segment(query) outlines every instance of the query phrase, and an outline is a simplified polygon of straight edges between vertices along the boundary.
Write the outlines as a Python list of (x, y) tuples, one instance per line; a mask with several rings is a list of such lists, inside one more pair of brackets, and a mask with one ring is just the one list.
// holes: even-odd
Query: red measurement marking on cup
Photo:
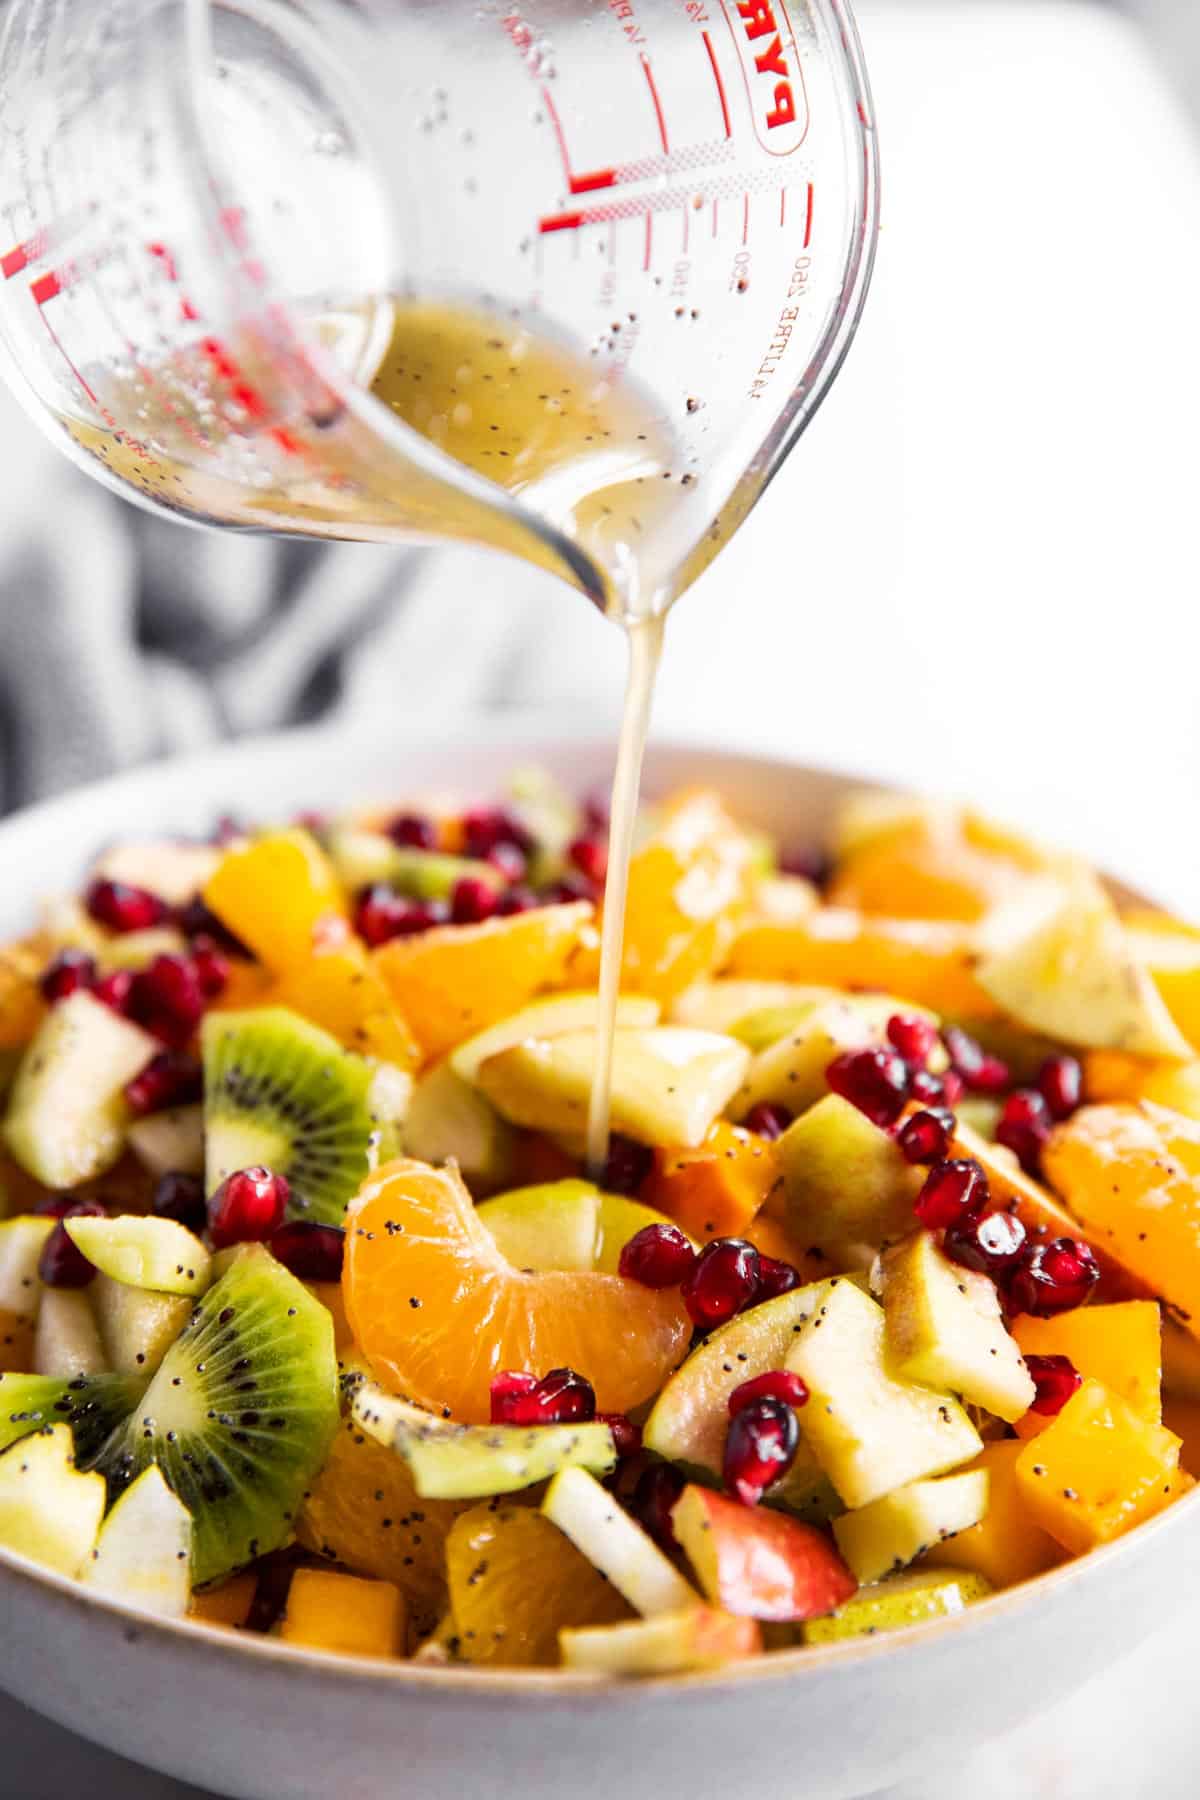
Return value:
[(690, 229), (690, 208), (685, 205), (682, 211), (682, 252), (685, 256), (688, 252)]
[[(629, 198), (614, 197), (600, 204), (542, 216), (538, 221), (537, 231), (542, 235), (574, 230), (611, 221), (642, 217), (647, 213), (672, 212), (695, 204), (697, 188), (676, 186)], [(734, 175), (710, 177), (701, 182), (702, 189), (714, 203), (718, 199), (743, 200), (743, 211), (748, 204), (747, 194), (760, 189), (774, 196), (778, 190), (778, 179), (763, 171), (750, 174), (739, 181)]]
[(779, 223), (781, 228), (784, 226), (786, 217), (786, 189), (781, 187), (780, 194)]
[(700, 34), (705, 46), (718, 95), (726, 139), (732, 136), (731, 124), (726, 91), (713, 44), (709, 32), (705, 31)]
[(573, 173), (562, 122), (552, 95), (546, 86), (541, 91), (542, 99), (555, 135), (569, 191), (573, 194), (593, 191), (614, 185), (616, 178), (615, 168), (603, 168), (581, 174)]
[[(167, 280), (172, 284), (177, 285), (179, 280), (177, 267), (174, 256), (169, 247), (157, 240), (146, 244), (147, 253), (160, 265)], [(199, 310), (185, 293), (180, 294), (180, 315), (184, 321), (190, 323), (198, 321), (200, 317)]]
[(741, 240), (744, 247), (747, 243), (749, 237), (750, 215), (750, 196), (748, 192), (743, 195), (743, 219)]
[(664, 154), (669, 154), (670, 148), (665, 118), (658, 90), (649, 60), (645, 54), (641, 53), (639, 58), (649, 89), (655, 113), (657, 125)]
[(803, 247), (807, 249), (811, 241), (813, 222), (814, 198), (814, 184), (810, 181), (807, 185), (806, 215), (803, 239)]
[(15, 246), (0, 258), (0, 272), (6, 281), (11, 279), (24, 270), (31, 263), (40, 259), (47, 249), (47, 235), (43, 232), (38, 232), (23, 242)]
[(652, 250), (653, 213), (647, 210), (645, 216), (643, 270), (648, 271), (651, 265)]

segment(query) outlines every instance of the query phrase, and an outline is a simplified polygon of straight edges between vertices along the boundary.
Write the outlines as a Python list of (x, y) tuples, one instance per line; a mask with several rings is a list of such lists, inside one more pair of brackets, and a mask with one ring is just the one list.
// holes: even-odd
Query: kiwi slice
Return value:
[(338, 1383), (331, 1314), (261, 1245), (246, 1246), (195, 1309), (184, 1331), (169, 1350), (132, 1416), (111, 1435), (94, 1461), (107, 1476), (113, 1500), (153, 1461), (193, 1519), (192, 1574), (195, 1585), (210, 1582), (285, 1544), (308, 1483), (325, 1460), (339, 1421)]
[(110, 1374), (80, 1375), (65, 1379), (57, 1376), (7, 1373), (0, 1375), (0, 1451), (33, 1432), (62, 1423), (72, 1428), (77, 1463), (84, 1467), (96, 1456), (114, 1428), (135, 1409), (147, 1385), (146, 1376)]
[(408, 1079), (389, 1065), (374, 1062), (347, 1051), (332, 1036), (284, 1007), (209, 1014), (202, 1028), (205, 1098), (206, 1182), (211, 1194), (232, 1171), (263, 1164), (290, 1182), (292, 1215), (336, 1225), (367, 1174), (396, 1149), (395, 1125), (411, 1090)]

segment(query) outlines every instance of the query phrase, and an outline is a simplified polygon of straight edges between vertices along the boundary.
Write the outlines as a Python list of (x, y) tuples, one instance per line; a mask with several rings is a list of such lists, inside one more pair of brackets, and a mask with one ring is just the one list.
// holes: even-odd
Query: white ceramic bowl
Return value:
[[(717, 1674), (618, 1686), (552, 1673), (446, 1671), (327, 1656), (208, 1628), (159, 1622), (100, 1599), (14, 1555), (0, 1552), (0, 1685), (65, 1725), (138, 1761), (243, 1800), (613, 1800), (794, 1800), (802, 1793), (830, 1800), (868, 1793), (923, 1769), (942, 1769), (972, 1745), (1047, 1706), (1137, 1644), (1185, 1598), (1200, 1558), (1200, 1489), (1122, 1541), (941, 1623), (823, 1650), (780, 1654)], [(608, 743), (505, 724), (475, 729), (470, 743), (397, 731), (291, 734), (124, 776), (30, 811), (0, 827), (0, 939), (26, 927), (40, 895), (73, 885), (89, 853), (119, 835), (205, 829), (221, 811), (264, 818), (298, 809), (441, 789), (489, 795), (507, 768), (536, 760), (585, 791), (603, 783), (611, 761)], [(701, 780), (721, 787), (739, 814), (799, 840), (820, 830), (848, 778), (730, 753), (657, 744), (647, 760), (648, 790)]]

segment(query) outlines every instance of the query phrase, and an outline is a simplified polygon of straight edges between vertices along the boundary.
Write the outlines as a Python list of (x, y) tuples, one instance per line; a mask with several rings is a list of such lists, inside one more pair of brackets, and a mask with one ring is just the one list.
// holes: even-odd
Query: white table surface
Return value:
[[(1195, 422), (1200, 415), (1200, 145), (1146, 41), (1116, 15), (1059, 0), (863, 0), (858, 9), (876, 92), (885, 170), (885, 226), (876, 283), (860, 339), (831, 399), (748, 528), (677, 611), (657, 715), (660, 728), (711, 720), (714, 734), (969, 793), (1140, 876), (1143, 884), (1200, 911), (1194, 820), (1200, 791)], [(1195, 1795), (1200, 1738), (1191, 1691), (1199, 1643), (1187, 1617), (1063, 1708), (997, 1743), (962, 1770), (936, 1766), (902, 1800), (1130, 1800)], [(0, 1795), (5, 1800), (184, 1800), (198, 1792), (90, 1749), (0, 1697)], [(619, 648), (577, 606), (547, 600), (544, 652), (528, 679), (530, 702), (576, 697), (589, 706), (616, 690)], [(13, 479), (38, 479), (32, 449)]]

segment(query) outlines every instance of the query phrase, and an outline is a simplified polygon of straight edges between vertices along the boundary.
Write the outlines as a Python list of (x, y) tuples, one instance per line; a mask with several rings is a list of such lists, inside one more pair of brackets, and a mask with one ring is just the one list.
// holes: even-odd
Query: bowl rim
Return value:
[[(105, 1614), (131, 1637), (151, 1634), (236, 1655), (251, 1668), (263, 1660), (373, 1688), (377, 1683), (412, 1687), (413, 1694), (507, 1700), (609, 1702), (615, 1694), (668, 1701), (696, 1691), (719, 1693), (769, 1681), (813, 1679), (985, 1631), (1131, 1556), (1136, 1556), (1200, 1505), (1200, 1485), (1120, 1538), (939, 1619), (834, 1643), (770, 1651), (716, 1669), (635, 1679), (554, 1668), (504, 1668), (383, 1658), (324, 1651), (189, 1618), (169, 1619), (88, 1587), (0, 1544), (0, 1575), (56, 1594), (75, 1610)], [(109, 776), (20, 810), (0, 823), (0, 856), (14, 839), (80, 813), (101, 797), (113, 802), (198, 776), (235, 773), (244, 762), (301, 752), (315, 756), (326, 742), (374, 744), (401, 751), (406, 742), (428, 749), (463, 747), (462, 734), (423, 722), (406, 728), (377, 718), (352, 732), (322, 724), (260, 735)], [(743, 771), (896, 791), (894, 783), (852, 765), (808, 764), (773, 750), (755, 751), (706, 735), (674, 731), (669, 738), (652, 738), (647, 750), (647, 770), (660, 758), (708, 756), (740, 765)], [(611, 757), (613, 736), (597, 729), (595, 720), (523, 713), (472, 725), (472, 743), (535, 745), (550, 765), (565, 750)], [(1117, 890), (1145, 899), (1118, 877), (1102, 872)]]

